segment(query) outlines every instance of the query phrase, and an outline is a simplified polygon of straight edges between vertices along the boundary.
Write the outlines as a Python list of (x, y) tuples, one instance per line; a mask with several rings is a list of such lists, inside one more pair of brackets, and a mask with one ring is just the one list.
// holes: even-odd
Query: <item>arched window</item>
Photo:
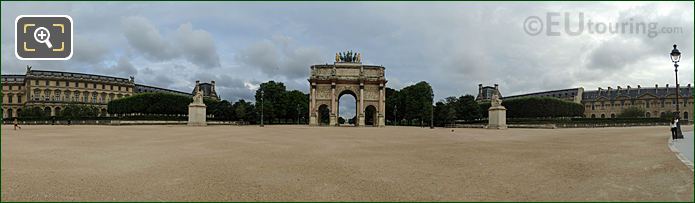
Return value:
[(605, 114), (601, 114), (601, 118), (605, 118)]
[(646, 112), (645, 117), (650, 118), (651, 116), (650, 112)]
[(688, 112), (684, 112), (683, 118), (685, 119), (683, 120), (690, 120), (689, 115), (689, 113)]
[(591, 118), (596, 118), (595, 114), (591, 114)]

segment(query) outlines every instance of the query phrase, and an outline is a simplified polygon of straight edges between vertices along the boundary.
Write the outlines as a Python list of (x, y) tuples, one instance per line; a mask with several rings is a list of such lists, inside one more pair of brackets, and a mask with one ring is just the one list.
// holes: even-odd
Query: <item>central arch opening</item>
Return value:
[(356, 119), (357, 111), (357, 105), (356, 94), (349, 90), (344, 90), (339, 94), (338, 99), (338, 107), (337, 111), (338, 119), (338, 124), (341, 126), (356, 126), (357, 118)]

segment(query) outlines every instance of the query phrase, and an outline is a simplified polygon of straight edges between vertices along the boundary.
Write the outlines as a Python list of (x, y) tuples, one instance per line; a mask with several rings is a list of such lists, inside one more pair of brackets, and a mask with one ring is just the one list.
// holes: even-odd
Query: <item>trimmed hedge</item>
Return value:
[[(505, 100), (502, 101), (502, 105), (507, 108), (507, 118), (542, 118), (565, 117), (581, 117), (584, 112), (584, 105), (551, 97), (523, 97), (521, 98), (517, 98)], [(483, 117), (487, 117), (487, 110), (490, 106), (490, 103), (483, 103), (479, 105), (483, 113)]]
[(159, 115), (188, 115), (188, 105), (193, 101), (191, 97), (167, 93), (149, 92), (151, 93), (143, 93), (134, 95), (111, 101), (108, 104), (108, 113), (113, 115), (132, 114)]

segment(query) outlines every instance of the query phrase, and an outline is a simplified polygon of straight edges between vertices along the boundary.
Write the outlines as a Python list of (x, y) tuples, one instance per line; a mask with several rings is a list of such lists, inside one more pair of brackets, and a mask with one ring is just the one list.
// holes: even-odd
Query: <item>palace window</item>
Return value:
[(8, 103), (13, 103), (13, 96), (15, 95), (11, 94), (8, 94)]
[(50, 82), (51, 81), (46, 80), (48, 81), (45, 81), (45, 86), (49, 86)]
[(38, 101), (40, 96), (40, 94), (41, 94), (39, 89), (34, 89), (34, 94), (33, 92), (32, 98), (36, 101)]
[(20, 94), (21, 95), (17, 95), (17, 103), (22, 103), (22, 95)]
[(54, 96), (56, 101), (60, 101), (61, 99), (61, 91), (59, 90), (55, 90), (55, 96)]
[(83, 87), (86, 88), (87, 88), (88, 84), (86, 83), (85, 82)]
[(92, 102), (95, 103), (97, 102), (97, 93), (96, 92), (92, 92)]
[(96, 89), (97, 88), (97, 84), (95, 82), (93, 85), (93, 89)]
[(38, 86), (39, 84), (39, 80), (34, 80), (34, 85)]
[(49, 101), (51, 98), (51, 91), (49, 90), (44, 90), (44, 95), (43, 95), (44, 97), (42, 98), (46, 101)]
[(665, 106), (665, 99), (661, 99), (661, 108), (664, 108)]

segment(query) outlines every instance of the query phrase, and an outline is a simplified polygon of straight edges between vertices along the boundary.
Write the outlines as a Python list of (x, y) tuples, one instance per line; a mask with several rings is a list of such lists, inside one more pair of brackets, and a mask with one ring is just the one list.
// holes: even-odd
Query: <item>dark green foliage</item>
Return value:
[(30, 108), (25, 108), (24, 110), (20, 112), (18, 116), (21, 118), (25, 119), (28, 118), (37, 118), (35, 119), (43, 118), (47, 118), (50, 116), (50, 112), (48, 113), (45, 112), (44, 109), (43, 109), (39, 107), (28, 107)]
[[(280, 82), (271, 81), (260, 84), (260, 88), (256, 92), (255, 99), (256, 97), (256, 103), (259, 107), (257, 109), (259, 116), (262, 110), (265, 124), (280, 123), (306, 123), (309, 117), (308, 111), (309, 107), (309, 95), (297, 90), (287, 91), (285, 85)], [(260, 94), (262, 90), (263, 95)], [(263, 110), (260, 106), (262, 104)]]
[(466, 95), (458, 98), (454, 97), (448, 97), (443, 100), (436, 103), (435, 106), (435, 125), (442, 126), (453, 123), (457, 121), (471, 121), (476, 120), (481, 118), (481, 111), (479, 106), (472, 95)]
[(399, 125), (418, 125), (426, 123), (429, 123), (433, 108), (433, 91), (431, 87), (427, 82), (421, 81), (419, 83), (405, 87), (399, 91), (387, 88), (385, 94), (386, 98), (386, 119), (390, 118), (393, 120), (397, 120)]
[(624, 109), (621, 113), (617, 115), (617, 117), (622, 118), (640, 118), (645, 116), (645, 110), (642, 108), (632, 106), (634, 107), (629, 107)]
[(134, 114), (157, 115), (181, 115), (188, 114), (188, 105), (193, 101), (191, 97), (187, 96), (165, 93), (156, 93), (143, 93), (111, 101), (108, 104), (108, 112), (113, 115)]
[(62, 119), (77, 120), (87, 118), (91, 118), (98, 117), (99, 115), (99, 109), (95, 106), (71, 103), (67, 105), (60, 111), (60, 113), (59, 117)]
[[(507, 118), (540, 118), (563, 117), (579, 117), (583, 115), (584, 109), (583, 105), (577, 103), (571, 102), (556, 98), (550, 97), (521, 97), (523, 98), (518, 98), (503, 100), (502, 105), (507, 108)], [(490, 103), (480, 105), (480, 111), (486, 112), (481, 115), (487, 116), (487, 110), (490, 106)]]

